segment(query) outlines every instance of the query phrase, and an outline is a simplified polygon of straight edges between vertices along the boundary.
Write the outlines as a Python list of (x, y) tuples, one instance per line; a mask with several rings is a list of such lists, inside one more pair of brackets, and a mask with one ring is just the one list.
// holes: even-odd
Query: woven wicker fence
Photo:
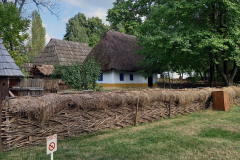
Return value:
[(203, 89), (177, 90), (147, 89), (139, 91), (124, 91), (88, 93), (86, 94), (69, 94), (65, 95), (57, 94), (49, 94), (45, 96), (37, 97), (20, 97), (13, 99), (9, 99), (3, 102), (4, 110), (3, 114), (6, 120), (2, 126), (2, 132), (1, 136), (4, 140), (4, 150), (10, 150), (14, 148), (23, 148), (39, 144), (45, 142), (46, 137), (52, 134), (58, 134), (58, 137), (62, 138), (74, 136), (86, 132), (90, 133), (97, 132), (104, 129), (115, 128), (122, 128), (131, 125), (151, 122), (162, 118), (173, 117), (177, 115), (189, 113), (211, 107), (211, 92), (217, 90), (223, 90), (229, 92), (231, 104), (238, 103), (240, 95), (240, 88), (236, 87), (230, 87), (232, 88), (214, 89), (207, 88)]

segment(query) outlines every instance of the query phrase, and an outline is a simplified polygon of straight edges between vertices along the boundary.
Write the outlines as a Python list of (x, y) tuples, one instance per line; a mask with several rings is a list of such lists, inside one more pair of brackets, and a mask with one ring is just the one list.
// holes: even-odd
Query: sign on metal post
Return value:
[(57, 134), (55, 134), (46, 138), (47, 144), (46, 148), (47, 146), (47, 154), (51, 154), (51, 160), (53, 160), (53, 152), (57, 151)]

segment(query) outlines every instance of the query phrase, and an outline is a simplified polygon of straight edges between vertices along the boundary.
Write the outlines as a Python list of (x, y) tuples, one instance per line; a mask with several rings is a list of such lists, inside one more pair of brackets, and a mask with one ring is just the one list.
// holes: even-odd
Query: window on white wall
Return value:
[(124, 81), (124, 74), (120, 74), (120, 81)]
[(101, 73), (99, 77), (99, 80), (97, 81), (103, 81), (103, 73)]
[(133, 81), (133, 74), (130, 74), (130, 81)]

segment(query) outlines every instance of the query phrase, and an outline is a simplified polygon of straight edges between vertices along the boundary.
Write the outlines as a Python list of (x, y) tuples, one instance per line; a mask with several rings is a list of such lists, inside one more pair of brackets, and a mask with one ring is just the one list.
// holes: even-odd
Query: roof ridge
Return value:
[(67, 45), (70, 50), (70, 51), (73, 56), (72, 50), (69, 45), (66, 41), (67, 40), (63, 40)]
[(58, 54), (54, 40), (56, 39), (52, 38), (54, 46), (55, 51), (57, 58), (57, 59), (59, 62), (60, 63), (59, 57)]

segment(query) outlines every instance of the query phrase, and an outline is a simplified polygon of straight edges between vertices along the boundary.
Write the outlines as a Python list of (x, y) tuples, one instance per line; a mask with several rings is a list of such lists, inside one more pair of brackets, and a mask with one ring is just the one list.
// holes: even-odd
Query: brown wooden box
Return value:
[(230, 107), (229, 98), (229, 94), (227, 92), (221, 91), (214, 91), (212, 92), (213, 102), (213, 110), (225, 111), (229, 111)]

